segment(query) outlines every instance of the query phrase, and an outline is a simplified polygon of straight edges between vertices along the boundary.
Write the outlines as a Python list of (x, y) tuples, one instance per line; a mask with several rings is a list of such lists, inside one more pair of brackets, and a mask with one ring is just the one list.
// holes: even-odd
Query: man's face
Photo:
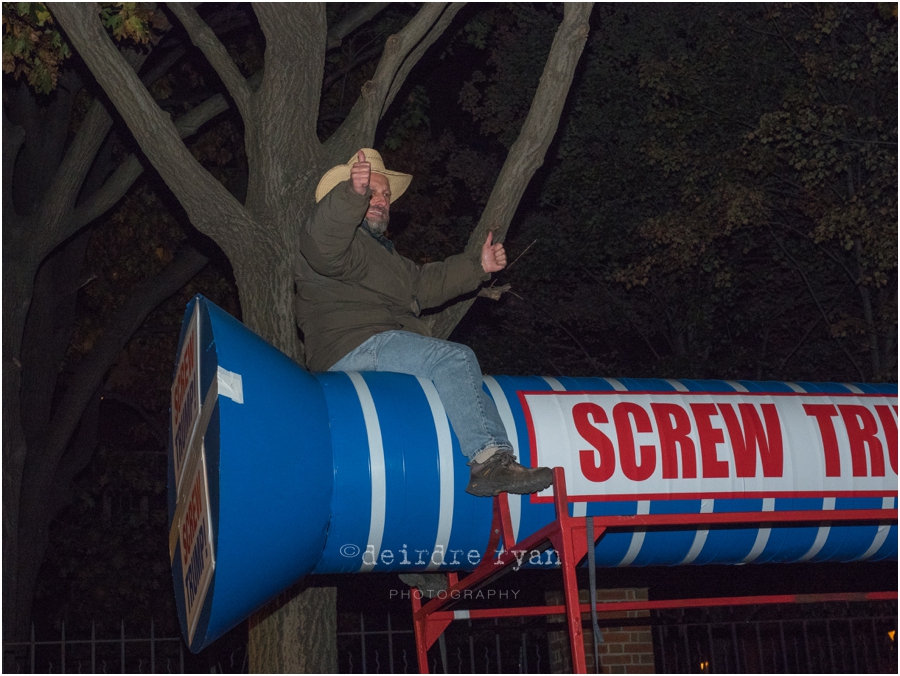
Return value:
[(387, 179), (384, 175), (373, 172), (370, 177), (369, 185), (372, 191), (368, 208), (365, 218), (371, 230), (382, 234), (386, 229), (389, 222), (390, 194), (390, 185)]

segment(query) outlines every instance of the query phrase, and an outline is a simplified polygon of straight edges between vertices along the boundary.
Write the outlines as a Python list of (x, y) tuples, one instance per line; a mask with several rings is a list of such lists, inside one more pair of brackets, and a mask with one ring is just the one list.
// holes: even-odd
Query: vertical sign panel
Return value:
[(185, 514), (179, 529), (182, 577), (188, 632), (188, 642), (192, 643), (200, 613), (211, 581), (215, 563), (213, 547), (205, 457), (201, 444), (201, 454), (199, 462), (192, 463), (195, 469), (189, 483), (185, 483), (185, 489), (189, 491), (189, 497)]
[(180, 491), (186, 459), (200, 414), (199, 324), (199, 303), (196, 303), (182, 347), (176, 369), (175, 379), (172, 387), (171, 406), (172, 454), (174, 466), (176, 491)]

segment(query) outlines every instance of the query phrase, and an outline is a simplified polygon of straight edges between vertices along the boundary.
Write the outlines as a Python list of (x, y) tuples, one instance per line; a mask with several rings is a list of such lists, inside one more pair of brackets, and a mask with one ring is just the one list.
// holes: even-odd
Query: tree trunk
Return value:
[[(258, 5), (254, 8), (266, 41), (266, 65), (258, 91), (248, 86), (213, 35), (189, 5), (173, 6), (173, 11), (222, 81), (243, 118), (249, 175), (246, 203), (240, 205), (187, 151), (168, 117), (156, 104), (121, 60), (99, 22), (96, 4), (51, 3), (50, 9), (131, 130), (140, 147), (183, 206), (195, 227), (215, 240), (233, 264), (245, 324), (295, 359), (301, 354), (292, 317), (292, 259), (296, 252), (296, 231), (312, 208), (313, 187), (327, 165), (345, 162), (357, 148), (371, 146), (377, 125), (414, 65), (447, 28), (461, 4), (426, 3), (403, 29), (388, 38), (381, 61), (344, 123), (323, 145), (315, 135), (326, 44), (325, 11), (320, 4)], [(532, 109), (469, 247), (481, 246), (489, 226), (504, 234), (527, 183), (540, 164), (551, 141), (586, 37), (591, 5), (566, 5), (565, 17), (553, 45)], [(252, 621), (251, 640), (253, 671), (336, 671), (334, 640), (335, 591), (308, 589), (291, 602), (279, 602), (276, 609), (262, 611)], [(315, 630), (325, 618), (330, 646), (325, 650)], [(468, 308), (467, 303), (453, 314), (452, 329)]]
[(28, 450), (21, 420), (21, 408), (22, 366), (19, 358), (22, 332), (34, 281), (29, 275), (30, 268), (16, 270), (18, 266), (4, 265), (3, 302), (3, 323), (5, 327), (3, 345), (3, 515), (3, 623), (4, 641), (13, 641), (25, 637), (19, 632), (23, 629), (17, 621), (17, 608), (21, 602), (18, 596), (19, 572), (16, 563), (19, 557), (18, 535), (21, 510), (22, 482)]
[(310, 587), (298, 591), (294, 587), (281, 595), (251, 617), (249, 628), (249, 655), (250, 673), (337, 673), (336, 618), (336, 588)]

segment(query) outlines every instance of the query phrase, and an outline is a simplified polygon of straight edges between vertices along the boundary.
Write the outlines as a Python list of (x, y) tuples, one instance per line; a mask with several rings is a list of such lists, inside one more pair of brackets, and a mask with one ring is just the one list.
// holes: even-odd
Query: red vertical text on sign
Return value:
[(726, 424), (733, 451), (737, 477), (757, 477), (756, 463), (757, 451), (761, 462), (764, 477), (781, 477), (783, 473), (783, 445), (780, 421), (774, 404), (761, 404), (765, 426), (760, 418), (754, 405), (742, 402), (739, 406), (740, 422), (731, 404), (718, 404), (718, 408)]
[[(838, 407), (846, 429), (850, 447), (851, 461), (853, 476), (884, 476), (885, 471), (883, 446), (877, 436), (878, 425), (872, 412), (864, 406), (854, 405), (840, 405)], [(866, 449), (868, 449), (869, 462), (867, 464)]]
[(656, 447), (652, 445), (640, 445), (640, 462), (635, 450), (635, 443), (631, 420), (634, 421), (635, 431), (639, 433), (652, 433), (653, 429), (649, 415), (639, 404), (628, 402), (623, 402), (613, 407), (613, 419), (618, 436), (619, 458), (623, 473), (627, 478), (633, 481), (642, 481), (651, 477), (656, 467)]
[(831, 418), (838, 415), (836, 408), (833, 404), (803, 404), (804, 411), (816, 420), (822, 439), (825, 463), (826, 477), (839, 477), (841, 472), (840, 465), (840, 457), (835, 429)]
[(190, 385), (195, 368), (195, 350), (196, 332), (192, 331), (189, 335), (188, 343), (184, 352), (184, 358), (181, 363), (176, 378), (176, 384), (173, 399), (173, 415), (178, 416), (174, 424), (177, 426), (183, 413), (182, 407), (184, 402), (184, 397), (187, 390)]
[[(597, 428), (593, 423), (608, 423), (608, 417), (602, 407), (593, 403), (586, 402), (576, 404), (573, 408), (573, 416), (576, 429), (583, 438), (590, 443), (593, 448), (589, 450), (580, 450), (579, 455), (582, 471), (585, 477), (594, 482), (602, 482), (611, 478), (615, 470), (615, 451), (609, 437)], [(595, 450), (599, 455), (599, 464), (597, 460)]]
[(678, 458), (676, 447), (680, 448), (681, 454), (682, 478), (696, 478), (697, 474), (696, 457), (696, 451), (693, 441), (690, 437), (691, 427), (690, 419), (686, 410), (677, 404), (665, 403), (652, 403), (651, 407), (656, 421), (660, 442), (662, 461), (662, 475), (664, 479), (678, 478)]
[(891, 413), (891, 406), (877, 405), (874, 408), (882, 424), (888, 448), (888, 455), (890, 464), (894, 474), (898, 474), (898, 428), (895, 416), (897, 412), (897, 406), (893, 406), (894, 414)]
[(182, 528), (181, 543), (183, 562), (186, 565), (190, 557), (191, 546), (200, 520), (201, 512), (201, 498), (202, 484), (199, 475), (192, 488), (190, 500)]
[(729, 466), (727, 462), (718, 458), (717, 445), (724, 443), (724, 434), (722, 429), (714, 427), (711, 420), (717, 413), (715, 404), (689, 404), (694, 417), (700, 442), (701, 465), (703, 478), (727, 478), (729, 474)]

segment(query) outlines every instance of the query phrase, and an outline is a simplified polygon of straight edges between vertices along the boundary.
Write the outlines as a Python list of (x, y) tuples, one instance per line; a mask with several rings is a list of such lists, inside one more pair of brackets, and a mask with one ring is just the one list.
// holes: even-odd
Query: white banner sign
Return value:
[(188, 630), (188, 642), (192, 642), (198, 619), (213, 573), (215, 562), (214, 558), (208, 490), (206, 476), (205, 452), (201, 452), (200, 461), (194, 465), (196, 469), (190, 483), (184, 486), (190, 491), (187, 508), (179, 527), (179, 533), (184, 596)]
[[(793, 395), (740, 393), (539, 392), (519, 392), (530, 435), (533, 465), (565, 467), (569, 495), (574, 499), (590, 501), (756, 497), (897, 496), (897, 398), (880, 395)], [(548, 500), (553, 488), (539, 494), (538, 501)]]
[(176, 488), (180, 486), (186, 458), (200, 413), (201, 405), (199, 363), (199, 303), (196, 303), (182, 347), (176, 369), (171, 398), (171, 417), (172, 451), (174, 464)]

